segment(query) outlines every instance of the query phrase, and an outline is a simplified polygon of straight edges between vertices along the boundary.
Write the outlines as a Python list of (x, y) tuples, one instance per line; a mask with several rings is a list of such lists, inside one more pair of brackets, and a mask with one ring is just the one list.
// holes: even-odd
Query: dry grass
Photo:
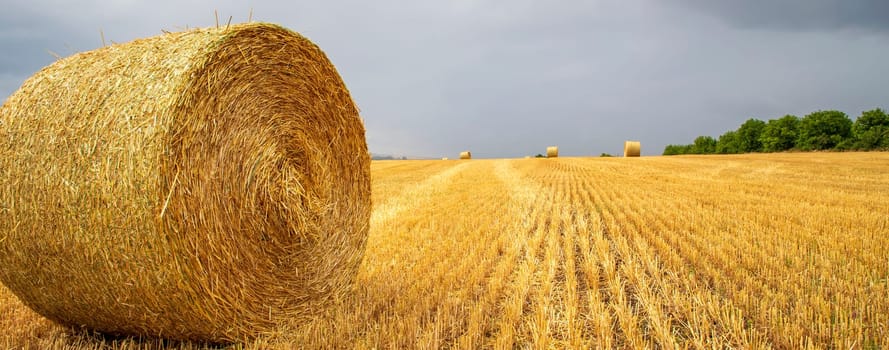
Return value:
[[(350, 294), (358, 265), (362, 259), (371, 211), (369, 159), (358, 112), (334, 67), (314, 44), (290, 30), (267, 24), (247, 24), (169, 34), (91, 51), (60, 60), (29, 79), (0, 109), (0, 252), (0, 278), (9, 290), (40, 314), (58, 322), (119, 335), (146, 334), (172, 338), (223, 342), (274, 334), (283, 321), (307, 322)], [(27, 344), (43, 344), (41, 334), (64, 334), (17, 305), (4, 304), (4, 322), (14, 320), (2, 343), (24, 338)]]
[[(355, 297), (329, 313), (327, 318), (298, 327), (281, 327), (275, 335), (243, 344), (247, 348), (529, 348), (889, 348), (889, 216), (889, 153), (828, 153), (724, 156), (644, 157), (631, 163), (612, 158), (561, 158), (548, 162), (520, 159), (464, 162), (418, 161), (390, 161), (372, 163), (374, 209), (365, 259), (359, 267)], [(78, 335), (35, 316), (1, 289), (0, 346), (15, 347), (102, 347), (127, 349), (167, 345), (152, 341), (123, 340), (118, 343)]]
[(624, 157), (639, 157), (641, 154), (641, 143), (638, 141), (625, 141), (624, 150)]
[(546, 150), (546, 154), (547, 158), (554, 158), (558, 157), (558, 147), (556, 146), (548, 146)]

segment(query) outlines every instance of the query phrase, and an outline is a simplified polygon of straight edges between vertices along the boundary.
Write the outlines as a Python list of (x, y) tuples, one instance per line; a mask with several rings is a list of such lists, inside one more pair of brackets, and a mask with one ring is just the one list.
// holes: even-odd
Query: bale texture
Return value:
[(471, 152), (469, 151), (465, 151), (460, 153), (460, 159), (471, 159)]
[(364, 251), (371, 209), (369, 160), (364, 129), (355, 105), (335, 68), (317, 46), (300, 35), (276, 25), (254, 23), (173, 33), (103, 48), (57, 61), (30, 78), (0, 107), (0, 280), (28, 306), (58, 323), (119, 335), (159, 336), (172, 339), (224, 342), (253, 338), (274, 331), (282, 322), (299, 325), (349, 293)]
[(546, 152), (547, 158), (554, 158), (558, 157), (558, 147), (556, 146), (549, 146), (551, 147), (547, 147)]
[(624, 157), (639, 157), (641, 154), (641, 145), (639, 141), (625, 141), (624, 150)]

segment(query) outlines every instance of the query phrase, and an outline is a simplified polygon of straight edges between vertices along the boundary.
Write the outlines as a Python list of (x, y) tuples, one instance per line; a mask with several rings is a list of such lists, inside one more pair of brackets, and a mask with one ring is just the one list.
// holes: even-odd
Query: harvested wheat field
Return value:
[[(415, 161), (379, 161), (371, 163), (373, 208), (365, 258), (359, 268), (353, 296), (316, 321), (300, 325), (280, 325), (277, 333), (243, 344), (247, 348), (681, 348), (888, 348), (889, 340), (889, 153), (840, 153), (620, 158), (559, 158), (544, 162), (533, 159), (502, 159), (467, 162)], [(57, 326), (31, 312), (4, 289), (0, 291), (0, 348), (196, 348), (200, 345), (131, 339), (113, 339)]]

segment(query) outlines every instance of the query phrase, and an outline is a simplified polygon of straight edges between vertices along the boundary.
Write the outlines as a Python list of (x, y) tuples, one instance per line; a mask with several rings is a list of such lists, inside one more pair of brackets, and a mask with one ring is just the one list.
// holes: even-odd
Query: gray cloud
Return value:
[[(696, 135), (717, 135), (734, 128), (749, 117), (768, 119), (791, 113), (801, 115), (818, 109), (837, 108), (854, 115), (874, 107), (888, 107), (889, 96), (880, 77), (889, 76), (889, 65), (882, 60), (889, 52), (889, 35), (880, 30), (848, 30), (850, 25), (793, 30), (771, 24), (789, 5), (778, 3), (763, 11), (761, 24), (729, 16), (754, 11), (687, 0), (676, 6), (657, 1), (562, 1), (553, 4), (527, 0), (465, 0), (442, 2), (382, 1), (275, 2), (226, 2), (207, 4), (166, 0), (142, 4), (128, 1), (66, 3), (42, 0), (9, 5), (0, 17), (0, 98), (10, 94), (25, 78), (54, 59), (46, 50), (65, 55), (101, 46), (100, 29), (108, 41), (122, 42), (186, 27), (215, 25), (213, 10), (218, 9), (220, 20), (245, 21), (252, 7), (255, 19), (279, 23), (308, 36), (324, 50), (339, 70), (361, 110), (372, 152), (416, 156), (453, 156), (465, 148), (482, 157), (506, 157), (542, 153), (547, 145), (559, 145), (563, 155), (596, 155), (602, 152), (619, 153), (626, 138), (642, 140), (644, 154), (659, 154), (667, 143), (690, 142)], [(878, 3), (869, 11), (876, 14), (884, 8)], [(858, 29), (872, 28), (860, 23)]]
[(692, 9), (711, 14), (723, 19), (734, 25), (746, 28), (789, 30), (795, 31), (818, 30), (857, 29), (889, 31), (889, 2), (882, 0), (748, 0), (741, 1), (728, 0), (680, 0), (680, 2)]

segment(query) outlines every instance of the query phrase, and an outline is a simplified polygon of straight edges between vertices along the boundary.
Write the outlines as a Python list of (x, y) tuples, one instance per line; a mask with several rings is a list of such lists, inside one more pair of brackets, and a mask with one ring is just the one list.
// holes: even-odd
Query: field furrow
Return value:
[[(372, 165), (374, 206), (364, 260), (356, 277), (354, 294), (311, 323), (281, 325), (279, 332), (243, 344), (247, 348), (464, 349), (495, 348), (577, 349), (850, 348), (889, 348), (889, 199), (889, 153), (831, 153), (683, 157), (515, 159), (455, 161), (375, 161)], [(90, 348), (139, 349), (173, 347), (199, 348), (201, 344), (106, 338), (55, 325), (32, 312), (0, 286), (0, 348)]]

